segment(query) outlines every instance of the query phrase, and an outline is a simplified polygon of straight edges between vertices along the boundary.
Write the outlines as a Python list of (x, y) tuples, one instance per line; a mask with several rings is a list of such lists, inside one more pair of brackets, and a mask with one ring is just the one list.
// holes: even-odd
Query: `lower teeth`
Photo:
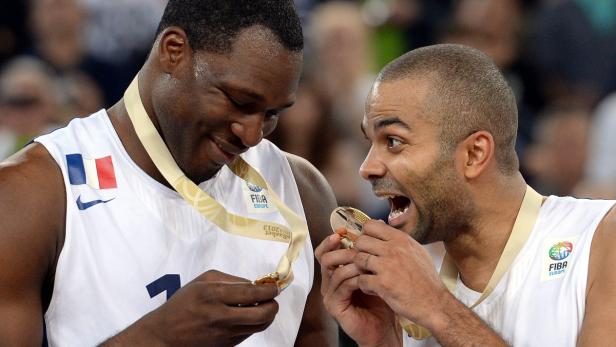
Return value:
[(396, 218), (401, 215), (405, 213), (408, 209), (409, 208), (408, 206), (403, 209), (404, 210), (399, 210), (391, 211), (389, 215), (390, 220), (391, 219)]

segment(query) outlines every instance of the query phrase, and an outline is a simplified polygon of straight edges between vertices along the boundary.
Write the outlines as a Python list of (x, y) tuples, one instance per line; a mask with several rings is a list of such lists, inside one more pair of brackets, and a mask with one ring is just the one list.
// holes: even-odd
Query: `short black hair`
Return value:
[(462, 140), (475, 131), (484, 130), (491, 133), (496, 143), (495, 154), (501, 173), (512, 174), (518, 170), (518, 160), (515, 150), (515, 145), (518, 123), (518, 112), (514, 94), (504, 77), (494, 63), (485, 53), (467, 46), (455, 44), (441, 44), (419, 48), (407, 53), (388, 64), (379, 74), (377, 81), (384, 82), (406, 79), (427, 78), (431, 84), (431, 92), (426, 106), (430, 113), (441, 126), (441, 139), (444, 149), (451, 151)]
[(303, 37), (301, 23), (292, 0), (169, 0), (157, 30), (157, 35), (169, 26), (178, 26), (185, 31), (190, 45), (193, 50), (203, 50), (214, 53), (229, 53), (235, 39), (241, 30), (257, 25), (267, 28), (276, 36), (282, 46), (291, 51), (298, 52), (303, 49)]

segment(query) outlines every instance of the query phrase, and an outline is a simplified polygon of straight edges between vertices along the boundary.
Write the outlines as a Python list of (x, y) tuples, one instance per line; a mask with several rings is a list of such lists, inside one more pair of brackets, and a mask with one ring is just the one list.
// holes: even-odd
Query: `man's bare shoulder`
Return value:
[(594, 257), (603, 259), (604, 256), (608, 256), (616, 245), (616, 204), (607, 213), (599, 224), (595, 232), (591, 248), (591, 266)]
[[(610, 266), (605, 265), (616, 263), (616, 252), (613, 252), (614, 247), (616, 247), (616, 205), (614, 205), (604, 217), (597, 227), (592, 240), (588, 272), (587, 295), (590, 293), (597, 280), (604, 280), (606, 275), (610, 276), (606, 271), (613, 273)], [(616, 281), (616, 274), (614, 278)]]
[(593, 240), (593, 250), (598, 247), (602, 248), (606, 246), (605, 242), (609, 243), (608, 248), (615, 244), (616, 240), (616, 203), (606, 214), (602, 220), (599, 224), (595, 232)]
[(612, 252), (616, 244), (616, 207), (613, 206), (600, 223), (595, 232), (591, 246), (586, 293), (586, 311), (578, 342), (578, 346), (586, 346), (601, 345), (616, 338), (616, 332), (613, 328), (613, 323), (616, 318), (616, 275), (612, 268), (612, 264), (616, 264), (616, 252)]
[(41, 144), (33, 143), (23, 149), (0, 163), (0, 205), (10, 209), (11, 205), (17, 204), (21, 204), (22, 201), (31, 204), (39, 205), (52, 200), (54, 204), (59, 204), (56, 198), (64, 197), (64, 186), (61, 172), (57, 164), (46, 149)]
[[(0, 162), (0, 174), (4, 177), (2, 178), (10, 177), (11, 174), (19, 172), (23, 173), (32, 169), (36, 169), (38, 170), (48, 168), (46, 169), (54, 170), (58, 169), (54, 160), (44, 146), (38, 143), (33, 142), (16, 153), (15, 154)], [(36, 173), (38, 171), (32, 171), (32, 173)]]
[(298, 187), (310, 230), (311, 239), (314, 247), (320, 243), (323, 239), (331, 234), (331, 230), (329, 224), (329, 216), (331, 212), (336, 206), (336, 199), (332, 190), (329, 184), (323, 175), (310, 163), (305, 159), (293, 154), (285, 153), (290, 165)]
[(7, 345), (40, 345), (43, 333), (42, 317), (50, 301), (56, 262), (63, 242), (64, 233), (65, 197), (63, 180), (60, 169), (46, 149), (41, 144), (31, 144), (0, 164), (0, 255), (0, 320), (12, 322), (0, 328), (0, 336)]
[[(65, 191), (61, 171), (51, 156), (42, 145), (33, 143), (0, 164), (0, 232), (0, 249), (3, 254), (12, 254), (14, 259), (27, 258), (21, 260), (27, 265), (38, 266), (46, 263), (51, 264), (49, 260), (54, 258), (61, 243), (65, 214)], [(11, 264), (2, 262), (1, 266), (10, 268)]]
[[(332, 234), (329, 221), (329, 215), (336, 206), (336, 199), (330, 186), (325, 178), (313, 165), (303, 158), (289, 153), (285, 153), (291, 167), (300, 195), (310, 232), (310, 236), (314, 250), (327, 236)], [(320, 294), (321, 280), (321, 274), (318, 266), (315, 266), (315, 274), (313, 286), (309, 294), (297, 339), (296, 346), (312, 346), (317, 345), (324, 346), (335, 345), (338, 339), (337, 334), (337, 326), (331, 316), (327, 314)]]

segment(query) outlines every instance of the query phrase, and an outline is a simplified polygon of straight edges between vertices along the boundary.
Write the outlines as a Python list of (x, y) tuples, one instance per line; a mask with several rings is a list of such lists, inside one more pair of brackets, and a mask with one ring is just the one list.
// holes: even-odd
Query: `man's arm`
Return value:
[(440, 306), (442, 309), (439, 313), (441, 317), (434, 326), (433, 330), (433, 334), (442, 346), (462, 347), (463, 346), (508, 346), (501, 336), (490, 327), (478, 316), (474, 312), (459, 301), (451, 294), (447, 292), (444, 295)]
[(43, 337), (43, 314), (50, 300), (55, 264), (63, 242), (63, 229), (65, 213), (65, 195), (61, 172), (53, 159), (41, 145), (33, 144), (0, 164), (0, 322), (0, 340), (4, 345), (41, 346)]
[(616, 244), (616, 208), (612, 208), (598, 227), (593, 238), (590, 255), (586, 302), (586, 309), (582, 328), (578, 340), (578, 346), (595, 346), (612, 344), (616, 339), (616, 331), (614, 327), (616, 320), (616, 273), (611, 266), (616, 263), (616, 252), (612, 252)]
[[(329, 221), (330, 212), (337, 206), (333, 192), (324, 177), (307, 160), (291, 154), (286, 155), (292, 169), (299, 191), (310, 232), (311, 241), (314, 249), (327, 237), (332, 234)], [(314, 283), (308, 297), (296, 343), (297, 346), (334, 346), (338, 344), (337, 324), (327, 313), (324, 307), (320, 293), (321, 279), (320, 267), (315, 263)]]

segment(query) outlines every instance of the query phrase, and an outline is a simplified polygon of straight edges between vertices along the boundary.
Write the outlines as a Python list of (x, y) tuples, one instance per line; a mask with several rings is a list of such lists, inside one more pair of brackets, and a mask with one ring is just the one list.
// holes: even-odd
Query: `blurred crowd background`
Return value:
[[(411, 49), (435, 43), (462, 43), (482, 50), (491, 56), (506, 76), (517, 96), (520, 118), (517, 148), (525, 178), (542, 193), (586, 197), (616, 198), (616, 48), (616, 0), (386, 0), (340, 1), (295, 0), (304, 23), (306, 40), (305, 65), (296, 105), (281, 115), (278, 129), (270, 138), (282, 148), (305, 157), (323, 172), (333, 187), (340, 204), (357, 206), (376, 217), (386, 215), (384, 203), (373, 198), (368, 184), (359, 179), (357, 171), (369, 146), (359, 130), (365, 98), (376, 73), (390, 60)], [(35, 136), (61, 126), (74, 117), (81, 117), (115, 103), (143, 62), (154, 38), (154, 33), (166, 0), (11, 0), (0, 4), (0, 159), (8, 157)]]
[[(377, 72), (390, 60), (411, 49), (435, 43), (461, 43), (481, 49), (491, 57), (504, 73), (517, 96), (520, 122), (517, 148), (524, 176), (541, 193), (585, 197), (616, 198), (616, 43), (616, 0), (385, 0), (339, 1), (295, 0), (305, 26), (305, 65), (296, 104), (281, 116), (278, 129), (270, 138), (283, 149), (307, 158), (324, 173), (335, 191), (340, 204), (357, 206), (375, 217), (385, 217), (388, 209), (372, 196), (369, 185), (360, 179), (357, 171), (370, 146), (359, 130), (363, 114), (364, 99)], [(61, 126), (74, 117), (80, 117), (110, 106), (118, 100), (146, 57), (166, 0), (11, 0), (0, 3), (0, 161), (14, 153), (35, 136)]]

